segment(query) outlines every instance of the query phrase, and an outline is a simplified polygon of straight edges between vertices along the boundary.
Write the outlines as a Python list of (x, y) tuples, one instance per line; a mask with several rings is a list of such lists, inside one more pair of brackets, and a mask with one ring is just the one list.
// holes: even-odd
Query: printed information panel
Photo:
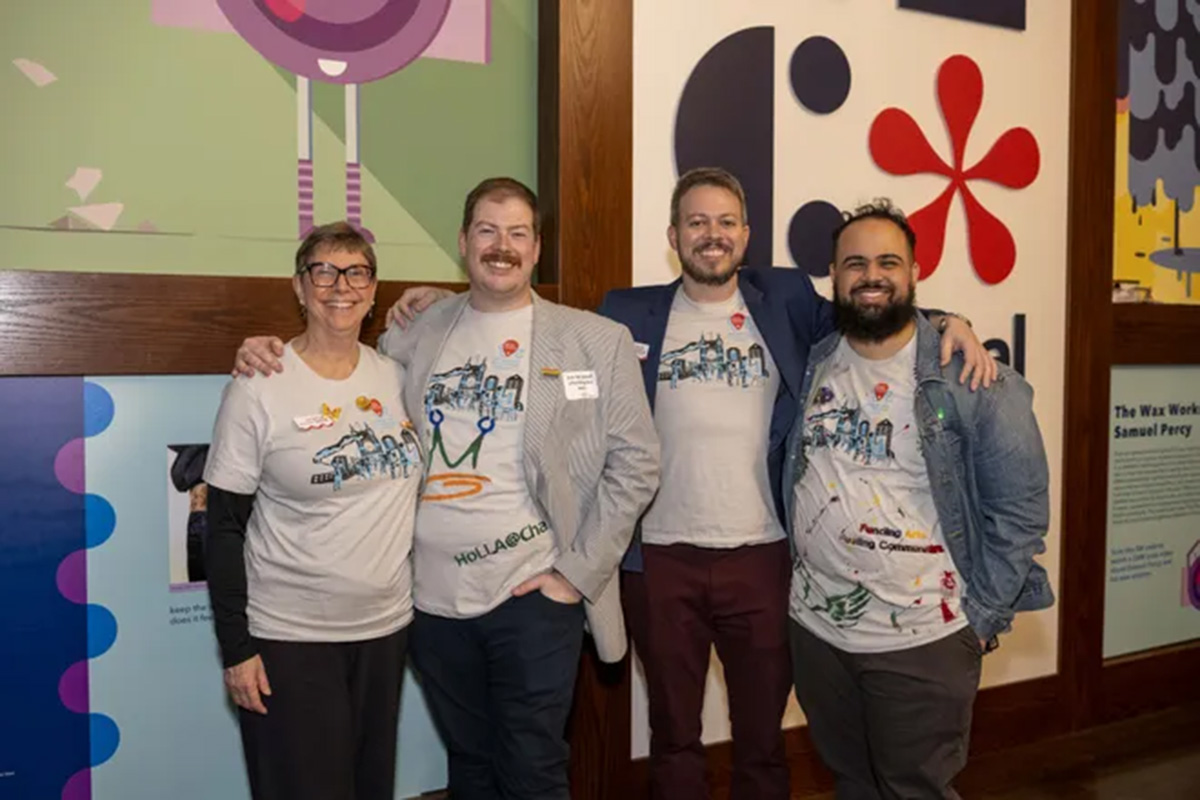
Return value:
[(1200, 366), (1155, 367), (1128, 366), (1113, 368), (1109, 471), (1107, 585), (1105, 596), (1104, 657), (1113, 657), (1200, 638)]

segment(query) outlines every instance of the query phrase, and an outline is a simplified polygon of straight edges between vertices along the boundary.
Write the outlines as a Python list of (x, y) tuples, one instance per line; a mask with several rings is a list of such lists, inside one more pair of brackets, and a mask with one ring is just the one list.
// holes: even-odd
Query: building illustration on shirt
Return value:
[[(705, 383), (724, 381), (730, 387), (746, 388), (762, 385), (769, 376), (762, 345), (756, 342), (750, 345), (744, 353), (736, 346), (725, 347), (723, 337), (719, 334), (702, 334), (699, 339), (674, 350), (665, 353), (661, 356), (658, 380), (668, 382), (672, 390), (678, 388), (680, 382), (689, 380)], [(695, 359), (686, 358), (694, 353)]]
[[(864, 415), (861, 408), (844, 403), (839, 408), (815, 412), (807, 416), (804, 434), (804, 444), (806, 448), (826, 448), (841, 449), (863, 464), (874, 464), (890, 462), (896, 458), (892, 448), (894, 425), (887, 417), (880, 419), (873, 425)], [(826, 422), (832, 422), (832, 429), (828, 426)]]
[(427, 416), (440, 406), (452, 409), (477, 411), (479, 417), (502, 421), (515, 421), (524, 408), (522, 398), (524, 380), (520, 374), (512, 374), (502, 380), (498, 374), (487, 374), (487, 358), (480, 358), (477, 363), (473, 357), (464, 364), (431, 376), (425, 396), (425, 409)]
[[(525, 380), (521, 374), (513, 373), (505, 377), (488, 371), (486, 357), (476, 355), (468, 358), (465, 363), (430, 376), (424, 399), (425, 414), (433, 429), (429, 443), (426, 488), (421, 500), (425, 502), (456, 500), (479, 494), (492, 479), (476, 472), (485, 437), (494, 430), (497, 422), (516, 422), (524, 410), (523, 393)], [(451, 457), (446, 448), (446, 440), (443, 428), (447, 413), (474, 415), (477, 434), (457, 457)], [(459, 466), (469, 460), (468, 471), (460, 471)]]
[(347, 479), (371, 480), (388, 477), (392, 479), (408, 477), (412, 468), (420, 463), (420, 450), (416, 435), (407, 424), (400, 428), (399, 439), (389, 433), (379, 437), (367, 422), (358, 427), (351, 422), (349, 431), (335, 442), (318, 450), (313, 457), (313, 463), (328, 466), (331, 471), (314, 474), (311, 479), (312, 484), (332, 483), (335, 492), (340, 490)]

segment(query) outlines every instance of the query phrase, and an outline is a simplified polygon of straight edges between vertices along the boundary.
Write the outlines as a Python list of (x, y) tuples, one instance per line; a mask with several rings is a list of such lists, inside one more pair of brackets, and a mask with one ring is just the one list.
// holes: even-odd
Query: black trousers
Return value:
[(582, 645), (584, 614), (582, 604), (561, 604), (537, 592), (508, 600), (487, 614), (472, 619), (450, 619), (417, 612), (412, 628), (412, 654), (432, 716), (446, 744), (449, 757), (449, 789), (451, 800), (569, 800), (568, 779), (569, 747), (564, 737)]
[(807, 717), (812, 740), (824, 763), (836, 775), (836, 800), (958, 800), (951, 782), (966, 764), (972, 709), (980, 678), (982, 649), (970, 626), (931, 643), (905, 650), (867, 654), (848, 653), (832, 646), (789, 619), (796, 696)]
[(269, 712), (265, 716), (239, 708), (240, 727), (253, 800), (393, 800), (399, 704), (407, 644), (407, 628), (382, 638), (348, 643), (285, 642), (255, 639), (273, 693), (263, 701)]

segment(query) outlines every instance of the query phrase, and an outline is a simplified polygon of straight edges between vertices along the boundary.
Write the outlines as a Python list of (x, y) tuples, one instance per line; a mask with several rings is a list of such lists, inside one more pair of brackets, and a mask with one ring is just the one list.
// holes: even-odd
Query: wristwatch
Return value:
[(938, 334), (943, 334), (948, 325), (951, 317), (956, 318), (961, 320), (966, 323), (969, 327), (974, 327), (973, 326), (969, 318), (961, 314), (953, 312), (943, 312), (942, 318), (937, 327)]

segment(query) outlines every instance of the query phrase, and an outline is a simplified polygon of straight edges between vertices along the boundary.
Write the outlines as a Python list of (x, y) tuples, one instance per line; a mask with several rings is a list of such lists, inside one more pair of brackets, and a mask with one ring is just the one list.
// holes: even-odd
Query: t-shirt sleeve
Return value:
[(261, 378), (234, 378), (225, 388), (215, 424), (204, 475), (206, 483), (233, 493), (249, 495), (256, 493), (260, 482), (269, 433), (269, 422), (264, 406), (253, 384)]

